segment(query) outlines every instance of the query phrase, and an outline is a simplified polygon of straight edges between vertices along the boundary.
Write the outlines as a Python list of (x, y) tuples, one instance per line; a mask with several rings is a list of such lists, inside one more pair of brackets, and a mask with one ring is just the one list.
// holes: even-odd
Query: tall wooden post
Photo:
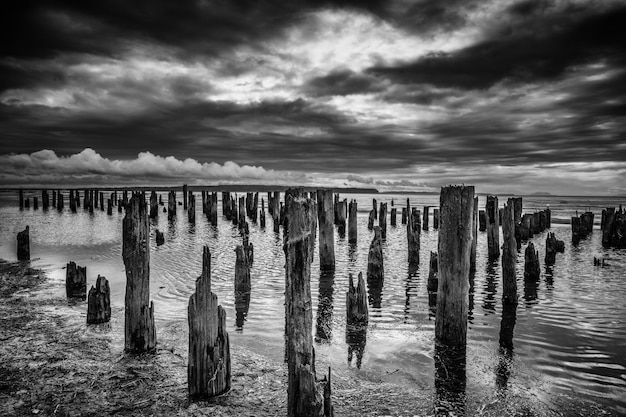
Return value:
[(376, 226), (374, 229), (374, 236), (369, 248), (367, 272), (367, 282), (370, 289), (370, 299), (374, 308), (380, 308), (382, 287), (384, 282), (384, 264), (382, 248), (382, 238), (380, 226)]
[(335, 267), (334, 236), (333, 222), (334, 224), (333, 195), (332, 190), (324, 189), (318, 189), (317, 194), (318, 224), (319, 224), (319, 245), (320, 269), (325, 270), (333, 270)]
[(175, 191), (171, 190), (168, 194), (168, 220), (170, 220), (176, 217), (176, 209), (177, 211), (176, 202), (176, 196)]
[(407, 238), (408, 256), (408, 260), (410, 264), (419, 264), (420, 260), (419, 251), (420, 253), (420, 237), (421, 233), (420, 226), (418, 216), (415, 216), (409, 207), (407, 207)]
[(48, 191), (44, 189), (43, 191), (42, 189), (42, 207), (44, 210), (48, 210), (49, 206), (49, 195)]
[(488, 258), (493, 259), (500, 257), (499, 230), (498, 197), (490, 195), (487, 196), (486, 209), (486, 224), (488, 247)]
[(476, 269), (477, 247), (478, 218), (478, 197), (474, 197), (474, 208), (472, 220), (472, 233), (473, 237), (470, 256), (470, 271), (475, 273)]
[(189, 395), (192, 400), (207, 399), (228, 391), (231, 385), (231, 370), (229, 336), (226, 330), (226, 313), (222, 306), (218, 304), (217, 295), (211, 291), (210, 252), (208, 246), (203, 246), (203, 253), (202, 274), (196, 281), (195, 292), (190, 296), (188, 308), (189, 342), (188, 367), (188, 383)]
[(149, 299), (150, 260), (149, 245), (149, 228), (147, 204), (143, 193), (135, 193), (128, 204), (123, 222), (123, 242), (122, 253), (126, 274), (125, 315), (125, 351), (135, 353), (154, 351), (156, 344), (156, 336), (153, 304)]
[(195, 207), (195, 196), (192, 191), (188, 191), (187, 195), (188, 195), (187, 201), (188, 199), (187, 209), (188, 219), (189, 223), (195, 223), (196, 208)]
[(24, 209), (24, 197), (23, 190), (21, 189), (19, 189), (19, 206), (20, 210)]
[(517, 303), (517, 294), (516, 271), (517, 246), (515, 238), (514, 215), (514, 200), (510, 197), (504, 207), (502, 217), (503, 244), (502, 263), (503, 285), (503, 303), (508, 303), (513, 304)]
[[(434, 208), (433, 211), (433, 228), (436, 230), (438, 230), (439, 226), (439, 210), (438, 208)], [(477, 209), (475, 215), (478, 216), (478, 212)]]
[(348, 232), (348, 239), (349, 243), (357, 243), (357, 235), (358, 231), (357, 226), (357, 203), (354, 199), (350, 201), (349, 206)]
[(437, 252), (432, 251), (430, 252), (429, 273), (427, 283), (427, 289), (429, 302), (429, 306), (434, 314), (437, 311), (431, 308), (436, 307), (438, 284), (438, 256)]
[(429, 214), (430, 206), (424, 206), (423, 219), (422, 226), (424, 231), (427, 231), (429, 228)]
[(155, 190), (152, 190), (150, 197), (150, 208), (149, 217), (153, 219), (158, 218), (158, 206), (157, 195)]
[(387, 203), (382, 203), (381, 201), (380, 205), (379, 216), (379, 224), (381, 231), (381, 235), (382, 239), (386, 239), (387, 223)]
[(26, 226), (25, 230), (18, 233), (17, 236), (17, 261), (26, 261), (30, 260), (30, 247), (29, 230), (29, 226)]
[(183, 209), (186, 211), (188, 207), (188, 188), (187, 184), (184, 184), (183, 187), (183, 196), (182, 194), (183, 202)]
[(437, 344), (452, 347), (464, 348), (466, 344), (468, 304), (470, 254), (473, 236), (471, 226), (473, 221), (474, 201), (474, 186), (449, 186), (441, 188), (440, 203), (440, 213), (441, 219), (438, 237), (438, 285), (435, 336)]
[[(302, 189), (286, 191), (286, 227), (284, 248), (286, 259), (286, 287), (285, 294), (288, 376), (288, 394), (287, 409), (289, 417), (309, 417), (325, 415), (332, 415), (332, 404), (323, 400), (324, 396), (317, 392), (315, 365), (315, 356), (312, 343), (312, 313), (311, 309), (310, 268), (313, 253), (314, 241), (311, 227), (314, 223), (316, 207), (315, 202), (305, 197)], [(334, 219), (332, 195), (331, 191), (318, 190), (318, 201), (330, 202), (323, 216), (332, 228)]]

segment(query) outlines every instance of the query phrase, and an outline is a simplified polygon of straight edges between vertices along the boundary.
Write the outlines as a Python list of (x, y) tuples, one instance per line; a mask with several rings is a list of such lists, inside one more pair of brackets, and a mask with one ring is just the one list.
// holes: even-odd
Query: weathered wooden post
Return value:
[(348, 215), (348, 241), (353, 244), (357, 242), (358, 231), (357, 224), (357, 201), (354, 199), (349, 202)]
[(556, 253), (559, 252), (561, 253), (564, 252), (564, 242), (556, 239), (555, 234), (553, 233), (548, 233), (546, 240), (546, 253), (544, 261), (546, 265), (554, 265), (555, 261)]
[(155, 190), (152, 190), (150, 197), (150, 208), (149, 217), (153, 219), (159, 218), (158, 217), (158, 208), (157, 195)]
[(387, 203), (382, 203), (382, 201), (380, 204), (380, 208), (378, 213), (379, 217), (379, 225), (381, 229), (381, 235), (382, 239), (386, 239), (387, 223)]
[(92, 199), (95, 208), (98, 208), (98, 204), (99, 200), (98, 195), (99, 194), (98, 190), (92, 190)]
[(182, 201), (183, 199), (183, 208), (186, 212), (187, 211), (188, 205), (188, 188), (187, 184), (183, 184), (182, 191), (183, 189)]
[(251, 291), (251, 282), (249, 258), (246, 250), (244, 246), (238, 245), (235, 250), (236, 255), (235, 272), (235, 279), (234, 286), (236, 295), (250, 295)]
[(380, 227), (376, 226), (374, 229), (374, 236), (369, 248), (367, 274), (367, 283), (370, 288), (370, 300), (374, 308), (379, 308), (381, 301), (381, 293), (384, 280), (384, 264), (382, 248), (382, 236)]
[(419, 216), (415, 216), (408, 206), (407, 208), (407, 237), (408, 259), (409, 263), (415, 265), (419, 264), (420, 260), (419, 251), (420, 253), (420, 236), (421, 234), (420, 225), (418, 221)]
[(376, 217), (376, 210), (372, 209), (369, 213), (368, 222), (368, 230), (372, 230), (374, 226), (374, 224)]
[(160, 246), (164, 244), (165, 242), (164, 234), (157, 229), (155, 231), (155, 237), (157, 246)]
[(222, 306), (218, 304), (218, 296), (211, 291), (210, 251), (208, 247), (204, 245), (202, 273), (196, 281), (195, 292), (190, 296), (188, 308), (189, 342), (188, 365), (188, 385), (190, 400), (207, 399), (226, 392), (231, 388), (231, 369), (229, 336), (226, 330), (226, 313)]
[(270, 211), (272, 216), (273, 222), (273, 229), (275, 233), (279, 232), (280, 221), (279, 198), (279, 193), (274, 191), (274, 195), (272, 197), (270, 206), (271, 210)]
[(516, 198), (512, 198), (513, 202), (514, 218), (514, 224), (516, 224), (520, 223), (522, 215), (522, 197), (514, 197)]
[(33, 200), (33, 208), (34, 210), (38, 210), (39, 207), (38, 202), (38, 197), (35, 197), (34, 195)]
[(499, 230), (498, 200), (497, 196), (488, 195), (486, 205), (487, 235), (488, 247), (488, 255), (489, 259), (494, 259), (500, 257)]
[(171, 190), (168, 194), (168, 220), (171, 220), (176, 217), (176, 209), (177, 211), (176, 202), (176, 196), (175, 191)]
[(474, 186), (448, 186), (441, 189), (440, 201), (441, 219), (438, 237), (438, 284), (435, 334), (437, 345), (443, 345), (448, 347), (465, 348), (466, 344), (468, 305), (469, 271), (470, 255), (473, 235), (471, 229), (474, 207)]
[(100, 208), (101, 211), (104, 211), (104, 196), (103, 192), (99, 192)]
[(78, 298), (85, 299), (87, 294), (86, 293), (86, 267), (78, 266), (75, 262), (71, 261), (66, 265), (66, 296), (69, 298)]
[(88, 298), (87, 323), (90, 324), (96, 324), (108, 322), (110, 321), (111, 314), (110, 301), (110, 289), (108, 281), (105, 277), (98, 275), (95, 287), (93, 286), (89, 289)]
[(572, 242), (572, 244), (576, 245), (580, 242), (581, 238), (581, 220), (579, 217), (575, 216), (571, 218)]
[(349, 274), (349, 286), (348, 291), (346, 294), (346, 302), (347, 326), (367, 326), (368, 322), (368, 308), (367, 297), (364, 279), (363, 278), (363, 274), (360, 272), (358, 276), (358, 282), (355, 288), (352, 274)]
[(63, 194), (59, 190), (57, 194), (57, 209), (58, 211), (62, 211), (64, 208), (64, 198)]
[(538, 254), (538, 251), (536, 251), (532, 242), (529, 242), (525, 250), (524, 278), (527, 280), (538, 281), (540, 277), (540, 266)]
[(149, 352), (154, 351), (156, 344), (156, 334), (154, 320), (154, 311), (153, 304), (149, 299), (150, 262), (148, 210), (144, 195), (140, 193), (135, 193), (126, 207), (125, 216), (122, 223), (123, 229), (123, 240), (122, 255), (125, 266), (126, 278), (125, 311), (125, 350), (132, 353)]
[(479, 231), (486, 231), (486, 225), (487, 223), (485, 210), (479, 210)]
[[(289, 417), (332, 415), (332, 405), (329, 398), (318, 391), (316, 380), (315, 357), (312, 341), (312, 313), (311, 309), (310, 268), (314, 245), (311, 227), (314, 223), (314, 218), (316, 209), (314, 201), (304, 197), (303, 189), (287, 190), (286, 197), (286, 230), (284, 248), (286, 259), (286, 283), (285, 298), (288, 372), (288, 397), (287, 408)], [(318, 189), (318, 201), (329, 202), (323, 211), (325, 220), (333, 227), (333, 209), (332, 192)]]
[[(433, 227), (436, 231), (439, 227), (439, 210), (438, 208), (434, 208), (433, 211)], [(478, 212), (476, 209), (476, 214), (475, 212), (476, 217), (478, 216)]]
[(474, 207), (472, 221), (472, 234), (473, 238), (471, 247), (470, 260), (470, 272), (476, 272), (477, 244), (478, 222), (478, 197), (474, 197)]
[(510, 197), (504, 207), (502, 216), (503, 222), (502, 226), (503, 236), (502, 270), (503, 276), (503, 303), (513, 304), (517, 303), (517, 294), (516, 271), (515, 272), (517, 253), (517, 246), (514, 234), (514, 201)]
[(195, 216), (196, 212), (195, 203), (195, 196), (192, 191), (188, 191), (187, 195), (188, 195), (187, 211), (188, 219), (189, 223), (195, 223)]
[(429, 214), (430, 206), (424, 206), (423, 218), (422, 227), (424, 231), (427, 231), (429, 228)]
[(429, 307), (436, 307), (438, 284), (438, 257), (437, 252), (431, 250), (430, 254), (429, 269), (429, 273), (427, 281), (427, 289), (429, 301)]
[(378, 216), (377, 208), (377, 203), (376, 199), (373, 199), (373, 205), (374, 217), (377, 218)]
[(52, 207), (55, 208), (57, 207), (57, 203), (56, 202), (57, 198), (57, 194), (56, 190), (52, 190)]
[(19, 189), (19, 206), (20, 210), (24, 209), (24, 199), (23, 190), (21, 189)]
[(338, 200), (336, 204), (336, 212), (337, 220), (338, 232), (341, 237), (345, 236), (346, 226), (347, 202), (346, 198), (345, 200)]
[(69, 189), (69, 200), (70, 210), (72, 213), (76, 213), (77, 212), (76, 199), (74, 194), (74, 190)]
[(266, 217), (265, 210), (265, 203), (263, 197), (261, 200), (260, 225), (260, 226), (263, 230), (266, 226), (266, 222), (265, 215)]
[(44, 189), (43, 191), (42, 189), (42, 207), (44, 210), (48, 210), (49, 206), (49, 196), (48, 191)]
[(317, 196), (318, 221), (319, 227), (319, 245), (320, 269), (325, 270), (334, 270), (335, 266), (334, 239), (333, 220), (334, 220), (333, 205), (333, 195), (332, 190), (324, 189), (317, 189)]
[(27, 209), (30, 208), (29, 198), (27, 196), (26, 199), (24, 201), (24, 207), (22, 207)]
[(403, 206), (402, 211), (401, 224), (405, 225), (407, 222), (407, 213), (408, 215), (407, 208)]
[(29, 230), (29, 226), (26, 226), (25, 230), (17, 234), (17, 261), (26, 261), (30, 260), (30, 247)]
[(390, 213), (390, 225), (394, 227), (397, 225), (397, 210), (396, 208), (392, 208)]

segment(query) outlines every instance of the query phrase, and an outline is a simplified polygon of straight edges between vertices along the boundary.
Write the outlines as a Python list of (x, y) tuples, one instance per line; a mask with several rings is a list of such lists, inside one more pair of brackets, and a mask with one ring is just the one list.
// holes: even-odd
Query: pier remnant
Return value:
[(26, 226), (25, 230), (18, 233), (17, 236), (17, 261), (30, 261), (30, 245), (29, 230), (29, 226)]
[(498, 200), (497, 196), (488, 195), (486, 205), (486, 225), (488, 248), (488, 255), (489, 259), (497, 259), (500, 255), (499, 230), (499, 219)]
[(514, 207), (515, 201), (510, 197), (502, 210), (502, 230), (503, 234), (502, 261), (503, 285), (503, 303), (508, 303), (513, 304), (517, 303), (517, 287), (516, 274), (517, 244), (515, 238)]
[(85, 299), (87, 294), (86, 293), (86, 267), (78, 266), (75, 262), (71, 261), (66, 265), (66, 296), (69, 298), (78, 298)]
[(335, 266), (334, 239), (333, 221), (334, 219), (333, 206), (333, 195), (332, 190), (324, 189), (317, 189), (317, 201), (319, 233), (319, 247), (320, 269), (325, 270), (333, 270)]
[(98, 275), (95, 287), (93, 286), (89, 289), (88, 297), (87, 324), (97, 324), (109, 322), (111, 317), (110, 296), (110, 289), (108, 281), (104, 276)]

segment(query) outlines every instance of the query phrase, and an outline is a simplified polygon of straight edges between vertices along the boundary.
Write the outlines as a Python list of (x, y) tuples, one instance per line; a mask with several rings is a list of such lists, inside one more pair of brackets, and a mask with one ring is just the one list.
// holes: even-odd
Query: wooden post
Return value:
[(265, 215), (266, 217), (265, 210), (265, 205), (263, 197), (261, 200), (260, 225), (260, 226), (263, 230), (266, 226), (266, 222)]
[(349, 286), (348, 291), (346, 294), (346, 300), (347, 326), (368, 326), (368, 310), (367, 297), (364, 279), (363, 278), (363, 274), (360, 272), (358, 276), (358, 282), (355, 288), (352, 274), (349, 274)]
[(353, 243), (353, 244), (357, 242), (358, 231), (357, 224), (357, 201), (354, 199), (349, 202), (348, 225), (348, 239), (349, 243)]
[(177, 211), (176, 202), (176, 196), (175, 191), (171, 190), (168, 194), (168, 220), (171, 220), (176, 217), (176, 209)]
[(518, 224), (521, 220), (522, 214), (522, 197), (517, 197), (511, 199), (513, 202), (513, 206), (514, 214), (513, 212), (514, 220), (514, 224)]
[[(288, 394), (287, 409), (289, 417), (309, 417), (325, 415), (324, 410), (333, 410), (329, 400), (324, 402), (322, 393), (318, 391), (316, 385), (315, 356), (312, 344), (312, 314), (311, 307), (310, 272), (314, 243), (311, 227), (314, 223), (316, 207), (315, 202), (305, 197), (302, 189), (289, 189), (286, 194), (286, 227), (284, 248), (286, 259), (286, 284), (285, 297), (288, 373)], [(318, 200), (328, 204), (323, 211), (323, 219), (333, 226), (333, 209), (332, 192), (318, 189)]]
[(271, 209), (271, 213), (273, 221), (273, 229), (275, 233), (279, 232), (280, 221), (279, 198), (279, 192), (274, 192), (274, 194), (272, 197), (271, 206), (270, 204)]
[(424, 206), (423, 219), (422, 227), (424, 231), (427, 231), (429, 228), (429, 214), (430, 206)]
[(376, 199), (373, 199), (373, 205), (374, 217), (377, 218), (378, 216), (377, 208), (377, 203)]
[(63, 194), (59, 191), (57, 194), (57, 209), (58, 211), (62, 211), (64, 208), (64, 198)]
[(158, 217), (158, 208), (157, 195), (155, 190), (152, 190), (150, 197), (150, 208), (149, 217), (153, 219), (159, 218)]
[(104, 211), (104, 196), (103, 192), (100, 192), (99, 194), (100, 206), (100, 210), (103, 211)]
[(341, 237), (345, 236), (346, 226), (347, 199), (337, 201), (336, 206), (337, 224), (338, 228), (338, 232)]
[(402, 211), (401, 224), (405, 225), (407, 222), (407, 208), (403, 206)]
[(397, 225), (397, 210), (396, 208), (392, 208), (391, 210), (390, 221), (390, 225), (394, 227)]
[(367, 283), (370, 289), (370, 300), (374, 308), (380, 308), (382, 288), (384, 281), (384, 263), (382, 249), (382, 243), (381, 228), (378, 226), (374, 226), (374, 236), (369, 248), (367, 274)]
[(324, 189), (317, 189), (317, 196), (318, 219), (319, 229), (319, 245), (320, 269), (325, 270), (334, 270), (335, 266), (334, 239), (333, 221), (334, 217), (333, 208), (333, 195), (332, 190)]
[(110, 290), (108, 281), (105, 277), (98, 275), (95, 287), (91, 287), (88, 294), (88, 300), (87, 323), (90, 324), (96, 324), (108, 322), (110, 321), (111, 314), (110, 301)]
[(517, 294), (516, 271), (517, 246), (514, 234), (514, 201), (510, 197), (504, 207), (502, 216), (503, 220), (502, 226), (503, 236), (502, 270), (503, 278), (503, 303), (513, 304), (517, 303)]
[(44, 189), (43, 191), (42, 189), (42, 207), (44, 210), (48, 210), (49, 206), (49, 196), (48, 191)]
[(155, 237), (157, 246), (159, 246), (163, 245), (165, 241), (164, 234), (157, 229), (155, 231)]
[(86, 267), (78, 266), (75, 262), (71, 261), (66, 265), (66, 296), (69, 298), (78, 298), (85, 299), (87, 294), (86, 293)]
[(24, 209), (24, 197), (23, 190), (21, 189), (19, 189), (19, 206), (20, 210)]
[(486, 223), (487, 223), (485, 210), (479, 210), (479, 231), (486, 231)]
[(56, 190), (52, 190), (52, 207), (55, 208), (56, 208), (57, 204), (56, 205), (57, 195)]
[(196, 212), (195, 201), (195, 196), (192, 191), (188, 191), (187, 194), (188, 198), (186, 199), (188, 200), (187, 207), (187, 211), (188, 219), (189, 223), (195, 223), (195, 216)]
[(420, 236), (421, 234), (420, 225), (418, 221), (419, 217), (415, 215), (410, 209), (410, 207), (407, 207), (407, 237), (408, 259), (409, 263), (415, 265), (419, 264), (420, 260)]
[(70, 210), (72, 213), (76, 213), (77, 211), (76, 199), (74, 194), (74, 190), (69, 189), (69, 200)]
[(540, 277), (540, 266), (538, 254), (538, 251), (536, 251), (532, 242), (530, 241), (525, 250), (524, 278), (527, 280), (538, 281)]
[(30, 261), (30, 249), (29, 230), (29, 226), (26, 226), (25, 230), (17, 234), (17, 261)]
[(184, 184), (183, 187), (183, 197), (182, 195), (183, 203), (183, 209), (186, 211), (188, 207), (188, 188), (187, 184)]
[(192, 400), (207, 399), (226, 392), (231, 388), (231, 369), (229, 336), (226, 330), (226, 313), (222, 306), (218, 304), (218, 296), (211, 291), (210, 251), (208, 247), (204, 245), (202, 273), (196, 281), (195, 292), (190, 296), (188, 308), (189, 342), (188, 365), (188, 383), (189, 395)]
[(582, 233), (581, 232), (581, 220), (579, 217), (575, 216), (571, 218), (572, 242), (572, 244), (576, 245), (580, 242)]
[(429, 301), (429, 307), (433, 307), (436, 306), (438, 286), (438, 254), (434, 251), (430, 251), (429, 273), (427, 283), (427, 289)]
[(34, 195), (33, 200), (33, 208), (34, 210), (38, 210), (39, 207), (38, 202), (38, 197), (35, 197)]
[(122, 223), (123, 229), (123, 240), (122, 255), (125, 266), (126, 276), (125, 315), (125, 351), (135, 353), (154, 351), (156, 344), (156, 334), (154, 320), (154, 311), (153, 304), (149, 299), (150, 262), (149, 241), (149, 229), (147, 205), (144, 194), (135, 193), (126, 207), (126, 212)]
[(374, 224), (376, 217), (376, 210), (372, 209), (369, 213), (368, 222), (368, 230), (372, 230), (374, 226)]
[(546, 253), (544, 261), (546, 265), (554, 265), (555, 261), (556, 253), (564, 251), (564, 242), (556, 239), (555, 234), (553, 233), (548, 233), (546, 240)]
[(469, 275), (469, 267), (472, 238), (472, 232), (471, 228), (474, 208), (474, 186), (448, 186), (441, 189), (440, 201), (441, 221), (438, 237), (438, 269), (439, 281), (438, 285), (435, 336), (437, 344), (452, 347), (464, 348), (466, 344), (468, 305)]
[(497, 196), (487, 195), (486, 209), (487, 229), (488, 253), (489, 259), (494, 259), (500, 257), (499, 228), (498, 200)]
[(24, 201), (24, 207), (22, 207), (27, 209), (30, 208), (29, 198), (27, 196), (26, 199)]
[[(433, 227), (436, 231), (439, 227), (439, 210), (438, 208), (434, 208), (433, 211)], [(475, 215), (478, 216), (478, 212), (477, 209)]]
[(378, 214), (379, 224), (381, 231), (381, 235), (382, 239), (386, 239), (387, 223), (387, 203), (382, 203), (381, 201), (380, 206), (380, 208)]
[(235, 287), (235, 295), (250, 295), (251, 291), (251, 287), (250, 266), (248, 256), (244, 246), (238, 245), (235, 250), (236, 256), (234, 289)]
[(92, 199), (94, 203), (94, 207), (97, 208), (98, 208), (98, 204), (99, 200), (98, 195), (98, 190), (92, 190), (93, 196), (92, 194)]
[(474, 197), (474, 207), (472, 221), (472, 234), (473, 238), (471, 247), (470, 258), (470, 272), (476, 272), (477, 244), (478, 222), (478, 197)]

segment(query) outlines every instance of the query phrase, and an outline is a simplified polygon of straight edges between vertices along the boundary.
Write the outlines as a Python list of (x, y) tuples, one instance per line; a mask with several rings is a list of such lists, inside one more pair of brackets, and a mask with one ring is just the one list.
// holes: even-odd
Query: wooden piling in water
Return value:
[(101, 192), (99, 193), (100, 209), (102, 211), (104, 211), (104, 196), (103, 192)]
[[(288, 394), (287, 409), (289, 417), (309, 417), (324, 415), (332, 415), (332, 406), (330, 398), (325, 399), (323, 392), (326, 386), (319, 393), (316, 381), (315, 356), (312, 341), (312, 313), (311, 309), (310, 270), (314, 245), (311, 227), (314, 223), (316, 205), (314, 201), (305, 197), (301, 189), (289, 189), (286, 194), (286, 227), (284, 249), (286, 258), (285, 279), (286, 285), (285, 296), (288, 375)], [(322, 209), (323, 219), (332, 228), (334, 215), (332, 193), (326, 190), (318, 190), (318, 200), (329, 204)]]
[(376, 226), (374, 229), (374, 236), (369, 248), (368, 257), (367, 278), (368, 284), (371, 282), (377, 282), (381, 283), (384, 279), (384, 263), (382, 249), (382, 233), (380, 227)]
[(525, 280), (539, 281), (540, 276), (540, 267), (538, 251), (536, 251), (534, 246), (532, 242), (529, 242), (525, 250), (524, 276)]
[(56, 204), (57, 196), (56, 190), (52, 190), (52, 207), (56, 209), (57, 203)]
[(211, 275), (210, 252), (208, 246), (203, 246), (203, 254), (202, 273), (196, 281), (195, 292), (189, 297), (188, 314), (189, 336), (188, 371), (188, 384), (189, 396), (192, 401), (199, 400), (205, 400), (227, 392), (231, 385), (231, 366), (229, 336), (226, 330), (226, 313), (222, 306), (218, 304), (218, 296), (211, 291)]
[(33, 200), (33, 208), (34, 210), (38, 210), (39, 207), (38, 202), (38, 197), (35, 197), (34, 195)]
[(250, 294), (251, 290), (250, 263), (247, 251), (244, 245), (237, 245), (235, 251), (236, 255), (234, 288), (236, 294)]
[(347, 206), (348, 204), (347, 199), (337, 201), (336, 205), (336, 209), (337, 221), (338, 232), (341, 237), (345, 236), (346, 228)]
[(30, 207), (29, 199), (27, 196), (24, 201), (24, 206), (23, 208), (29, 209)]
[(516, 264), (517, 252), (517, 246), (514, 234), (514, 200), (510, 197), (504, 207), (502, 217), (503, 246), (502, 257), (503, 294), (503, 303), (516, 304), (517, 302)]
[(486, 231), (486, 225), (487, 223), (486, 214), (485, 210), (479, 210), (479, 231)]
[(48, 191), (44, 189), (43, 191), (42, 189), (42, 207), (44, 210), (48, 210), (49, 206), (49, 195)]
[(626, 214), (621, 205), (617, 211), (614, 207), (603, 210), (602, 244), (603, 248), (610, 248), (612, 247), (620, 249), (626, 248)]
[[(134, 353), (153, 352), (156, 346), (156, 334), (154, 320), (154, 309), (153, 304), (149, 299), (150, 263), (148, 214), (147, 205), (143, 193), (134, 193), (126, 207), (126, 212), (122, 223), (123, 231), (122, 235), (123, 241), (122, 254), (126, 276), (125, 313), (125, 351)], [(171, 203), (176, 201), (170, 198)]]
[(478, 224), (478, 197), (474, 197), (474, 207), (472, 221), (472, 242), (470, 256), (470, 272), (476, 272), (477, 248)]
[(357, 222), (357, 214), (358, 210), (357, 201), (354, 199), (350, 201), (348, 211), (348, 241), (353, 244), (357, 242), (358, 233)]
[(24, 231), (18, 232), (17, 237), (17, 261), (30, 261), (30, 247), (29, 228), (27, 225)]
[(441, 222), (438, 237), (438, 286), (435, 330), (436, 344), (450, 347), (465, 348), (466, 344), (468, 305), (470, 251), (473, 237), (471, 227), (474, 208), (474, 186), (450, 186), (442, 187), (440, 197)]
[(183, 208), (186, 212), (188, 208), (188, 188), (187, 184), (183, 184), (182, 191)]
[(407, 208), (403, 207), (402, 209), (401, 220), (401, 224), (404, 225), (407, 223)]
[(263, 230), (266, 226), (266, 220), (265, 205), (263, 197), (261, 200), (261, 204), (260, 221), (260, 226)]
[(423, 216), (422, 227), (424, 231), (427, 231), (429, 228), (429, 216), (430, 206), (424, 206)]
[(158, 217), (158, 206), (157, 195), (155, 190), (151, 190), (150, 201), (150, 206), (149, 217), (153, 219), (159, 218)]
[(69, 189), (69, 202), (70, 210), (72, 213), (76, 213), (77, 212), (76, 199), (74, 194), (74, 190)]
[(390, 219), (390, 225), (394, 227), (397, 225), (397, 218), (396, 220), (397, 214), (397, 210), (396, 208), (392, 208), (391, 210)]
[(317, 189), (317, 201), (319, 233), (319, 247), (320, 269), (325, 270), (334, 270), (335, 266), (334, 239), (334, 232), (333, 228), (334, 212), (333, 195), (332, 190), (324, 189)]
[(157, 229), (155, 231), (155, 238), (157, 246), (160, 246), (164, 244), (165, 242), (164, 234)]
[(488, 248), (488, 255), (489, 259), (494, 259), (500, 257), (499, 228), (499, 219), (498, 200), (497, 196), (488, 195), (486, 205), (486, 224)]
[(195, 222), (196, 211), (195, 196), (192, 191), (188, 191), (187, 194), (187, 209), (186, 207), (188, 218), (188, 222), (194, 224)]
[(429, 273), (427, 281), (427, 289), (429, 301), (429, 307), (433, 307), (436, 306), (437, 295), (438, 287), (438, 255), (436, 251), (430, 251), (429, 269)]
[(97, 324), (109, 322), (111, 317), (110, 296), (110, 288), (107, 279), (103, 276), (98, 275), (95, 287), (91, 287), (88, 294), (87, 324)]
[(272, 216), (273, 222), (273, 229), (275, 233), (279, 233), (280, 219), (279, 196), (279, 192), (274, 192), (274, 193), (271, 200), (271, 206), (270, 204), (271, 209), (270, 211)]
[(417, 265), (420, 261), (420, 240), (421, 230), (420, 225), (418, 221), (420, 215), (414, 215), (414, 214), (410, 207), (407, 207), (407, 212), (409, 213), (407, 217), (407, 238), (408, 260), (409, 264)]
[(592, 212), (585, 212), (579, 216), (571, 217), (572, 243), (576, 246), (580, 241), (580, 240), (585, 238), (593, 231), (593, 227), (594, 215)]
[(387, 203), (382, 203), (381, 201), (380, 206), (380, 208), (378, 214), (379, 222), (379, 226), (381, 229), (381, 235), (382, 239), (386, 239), (387, 233)]
[[(439, 210), (438, 208), (434, 208), (433, 211), (433, 228), (436, 230), (438, 230), (439, 226)], [(478, 216), (478, 212), (476, 209), (476, 216)]]
[(175, 191), (171, 190), (168, 194), (168, 220), (171, 220), (176, 217), (176, 209), (177, 211), (176, 202), (176, 196)]
[(59, 191), (58, 190), (57, 197), (57, 210), (59, 211), (63, 211), (64, 207), (64, 198), (63, 194)]
[(66, 265), (66, 296), (69, 298), (78, 298), (85, 299), (87, 294), (86, 293), (86, 267), (78, 266), (75, 262), (71, 261)]
[(346, 294), (346, 311), (347, 319), (346, 324), (349, 326), (367, 326), (368, 322), (368, 308), (367, 297), (364, 279), (363, 278), (363, 274), (360, 272), (358, 276), (358, 282), (355, 288), (352, 274), (349, 274), (349, 286), (348, 291)]
[(19, 207), (20, 209), (24, 209), (24, 197), (23, 190), (21, 189), (19, 189)]
[(376, 210), (372, 209), (369, 213), (368, 220), (368, 230), (373, 230), (374, 225), (376, 218)]
[(545, 246), (546, 252), (544, 261), (546, 265), (554, 265), (555, 261), (556, 253), (564, 251), (564, 242), (556, 239), (555, 234), (553, 233), (548, 233), (546, 240), (546, 244)]

